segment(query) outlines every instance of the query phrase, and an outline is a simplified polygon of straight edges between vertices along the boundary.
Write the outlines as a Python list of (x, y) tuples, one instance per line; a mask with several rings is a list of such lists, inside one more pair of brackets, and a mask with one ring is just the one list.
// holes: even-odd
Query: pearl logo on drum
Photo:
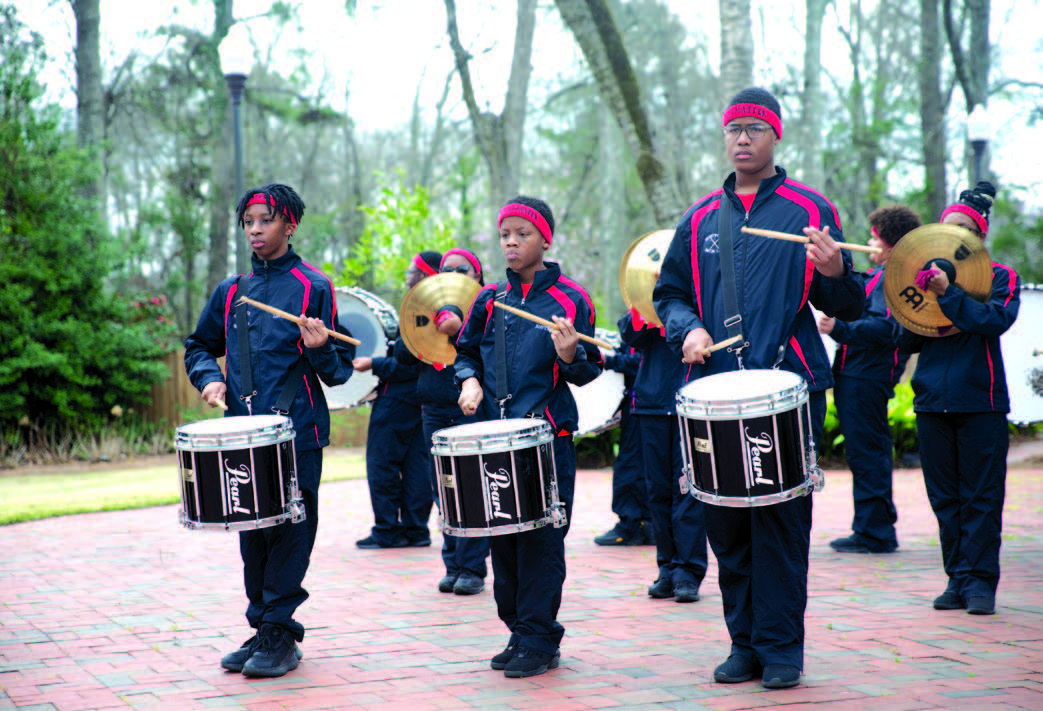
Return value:
[(492, 508), (492, 518), (498, 518), (511, 519), (514, 517), (509, 512), (503, 511), (500, 498), (500, 489), (506, 490), (511, 488), (512, 484), (510, 476), (506, 470), (502, 468), (495, 472), (490, 471), (487, 467), (483, 469), (490, 501)]
[(772, 480), (764, 477), (761, 455), (771, 453), (774, 449), (774, 444), (771, 438), (767, 433), (761, 432), (755, 436), (751, 434), (749, 428), (744, 428), (746, 455), (750, 464), (747, 476), (753, 479), (746, 483), (750, 486), (758, 484), (773, 484)]
[(252, 474), (246, 464), (241, 465), (239, 470), (233, 469), (226, 458), (225, 463), (226, 480), (228, 485), (229, 498), (233, 513), (250, 514), (250, 509), (244, 508), (241, 505), (239, 489), (240, 485), (252, 484)]

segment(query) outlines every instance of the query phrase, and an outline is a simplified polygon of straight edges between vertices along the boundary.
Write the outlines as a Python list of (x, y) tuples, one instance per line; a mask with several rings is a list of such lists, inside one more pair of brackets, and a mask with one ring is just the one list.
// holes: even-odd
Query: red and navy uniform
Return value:
[(994, 263), (991, 293), (987, 302), (980, 303), (953, 284), (937, 300), (942, 311), (959, 331), (951, 335), (926, 339), (899, 327), (899, 344), (905, 351), (920, 352), (912, 381), (922, 467), (929, 500), (938, 522), (943, 565), (949, 580), (947, 590), (959, 594), (965, 601), (972, 596), (995, 596), (1000, 574), (999, 558), (1009, 439), (1007, 418), (1010, 408), (1000, 338), (1017, 319), (1020, 303), (1021, 280), (1012, 268)]
[(683, 385), (685, 365), (666, 341), (661, 328), (647, 322), (633, 310), (620, 319), (618, 326), (624, 341), (640, 348), (642, 354), (632, 396), (632, 411), (641, 439), (643, 461), (656, 544), (658, 576), (672, 581), (674, 587), (683, 584), (693, 584), (698, 588), (705, 576), (707, 565), (706, 527), (703, 503), (694, 497), (682, 492), (679, 481), (683, 474), (680, 433), (676, 416), (676, 392)]
[[(242, 399), (242, 372), (234, 304), (242, 295), (296, 315), (321, 318), (331, 330), (336, 322), (336, 305), (332, 282), (314, 267), (302, 261), (292, 248), (275, 260), (252, 259), (253, 270), (246, 282), (246, 294), (238, 293), (238, 275), (222, 281), (211, 296), (193, 332), (185, 341), (185, 368), (191, 383), (201, 391), (209, 382), (225, 381), (227, 388), (225, 417), (270, 414), (286, 386), (296, 389), (289, 413), (295, 431), (296, 475), (306, 514), (305, 522), (298, 524), (286, 522), (275, 526), (240, 532), (240, 550), (244, 565), (244, 582), (249, 603), (245, 616), (255, 630), (264, 622), (287, 628), (299, 642), (304, 636), (304, 627), (293, 619), (294, 612), (309, 596), (302, 586), (318, 526), (318, 489), (321, 475), (322, 448), (329, 444), (329, 413), (319, 380), (329, 386), (343, 384), (351, 375), (354, 349), (330, 338), (324, 346), (314, 349), (305, 347), (297, 324), (251, 307), (248, 314), (251, 373), (256, 391), (249, 410)], [(287, 376), (301, 357), (309, 364), (299, 383), (286, 383)], [(226, 357), (224, 374), (216, 359)]]
[(603, 355), (604, 369), (621, 373), (624, 377), (624, 394), (620, 409), (620, 432), (617, 455), (613, 465), (611, 510), (619, 517), (618, 531), (627, 539), (643, 536), (642, 529), (644, 521), (651, 521), (641, 448), (640, 433), (632, 417), (632, 399), (633, 385), (641, 358), (640, 352), (627, 342), (620, 350)]
[(869, 550), (876, 552), (892, 552), (898, 545), (895, 527), (897, 513), (893, 500), (893, 445), (888, 417), (888, 402), (893, 396), (895, 387), (903, 373), (910, 355), (900, 352), (893, 339), (894, 321), (884, 297), (884, 266), (867, 272), (865, 312), (855, 322), (836, 321), (830, 336), (838, 343), (833, 366), (834, 382), (834, 400), (844, 440), (847, 460), (852, 473), (854, 512), (852, 531)]
[[(722, 198), (732, 202), (735, 277), (744, 335), (750, 346), (742, 351), (743, 367), (758, 369), (778, 368), (799, 374), (807, 381), (814, 441), (819, 442), (825, 415), (825, 390), (833, 385), (830, 365), (809, 302), (828, 315), (851, 321), (861, 316), (865, 299), (863, 278), (851, 268), (850, 254), (844, 253), (845, 273), (837, 278), (824, 277), (806, 257), (804, 245), (740, 232), (743, 225), (800, 235), (804, 227), (828, 228), (833, 240), (843, 240), (838, 215), (833, 204), (816, 191), (787, 177), (784, 170), (776, 167), (776, 176), (762, 181), (748, 211), (734, 191), (735, 174), (730, 175), (722, 188), (704, 197), (684, 214), (667, 253), (653, 296), (655, 310), (665, 324), (666, 338), (679, 356), (686, 335), (695, 328), (705, 328), (716, 342), (727, 339), (718, 240), (718, 211)], [(783, 503), (749, 508), (705, 506), (708, 539), (717, 558), (725, 617), (732, 641), (731, 653), (766, 664), (783, 664), (803, 668), (804, 614), (806, 608), (812, 496), (803, 496)], [(686, 370), (686, 380), (738, 369), (736, 354), (723, 350)]]
[(367, 476), (374, 519), (371, 535), (374, 541), (384, 547), (429, 545), (430, 535), (428, 526), (433, 500), (429, 471), (430, 463), (429, 447), (425, 446), (420, 404), (417, 395), (420, 366), (402, 364), (392, 355), (393, 343), (388, 349), (388, 356), (372, 358), (372, 371), (379, 379), (376, 398), (373, 402), (368, 428), (366, 452)]
[[(575, 447), (572, 435), (578, 424), (578, 411), (568, 383), (583, 385), (595, 379), (602, 370), (602, 356), (596, 346), (580, 341), (572, 364), (558, 359), (548, 327), (504, 312), (506, 361), (510, 399), (505, 402), (504, 418), (539, 417), (549, 422), (556, 436), (553, 445), (558, 490), (570, 522), (575, 484)], [(569, 527), (544, 526), (533, 531), (489, 537), (494, 578), (493, 590), (499, 616), (512, 633), (511, 641), (546, 654), (556, 654), (565, 629), (557, 620), (565, 574), (564, 538)], [(583, 287), (563, 274), (555, 263), (544, 263), (545, 269), (536, 272), (533, 284), (523, 286), (516, 272), (508, 269), (506, 285), (487, 284), (477, 295), (457, 339), (456, 379), (458, 384), (474, 376), (484, 387), (478, 420), (495, 420), (502, 416), (495, 398), (497, 392), (494, 299), (498, 287), (506, 290), (505, 303), (550, 321), (554, 315), (571, 319), (578, 333), (594, 336), (595, 309)]]
[[(421, 415), (424, 441), (428, 454), (433, 446), (433, 433), (439, 430), (475, 421), (476, 417), (463, 415), (458, 403), (460, 390), (455, 381), (455, 369), (453, 365), (435, 365), (422, 362), (411, 353), (400, 336), (394, 344), (394, 355), (399, 362), (408, 366), (416, 366), (420, 369), (416, 392), (422, 411)], [(457, 576), (464, 571), (484, 579), (487, 574), (486, 558), (489, 552), (488, 538), (484, 537), (472, 537), (454, 536), (443, 532), (443, 544), (441, 554), (447, 575)], [(437, 477), (433, 460), (429, 455), (430, 484), (435, 503), (439, 505)]]

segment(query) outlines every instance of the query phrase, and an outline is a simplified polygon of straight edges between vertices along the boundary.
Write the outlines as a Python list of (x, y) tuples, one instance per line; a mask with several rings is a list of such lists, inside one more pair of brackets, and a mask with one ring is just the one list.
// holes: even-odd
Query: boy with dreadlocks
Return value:
[[(304, 628), (292, 615), (309, 595), (302, 586), (316, 536), (323, 447), (329, 444), (330, 415), (319, 380), (333, 387), (349, 380), (355, 348), (342, 346), (326, 333), (338, 323), (332, 282), (314, 267), (302, 261), (289, 243), (304, 213), (305, 204), (291, 186), (272, 184), (247, 191), (237, 204), (235, 217), (253, 251), (251, 274), (231, 276), (218, 285), (185, 343), (185, 365), (189, 378), (211, 408), (227, 403), (226, 417), (270, 414), (286, 392), (293, 395), (286, 409), (295, 430), (296, 474), (306, 520), (239, 532), (247, 599), (246, 618), (256, 634), (220, 661), (223, 668), (256, 677), (278, 677), (297, 667), (302, 654), (296, 643), (303, 640)], [(300, 325), (252, 308), (236, 311), (235, 303), (242, 295), (302, 317)], [(226, 356), (226, 368), (223, 374), (216, 359)], [(243, 385), (253, 379), (249, 393)]]

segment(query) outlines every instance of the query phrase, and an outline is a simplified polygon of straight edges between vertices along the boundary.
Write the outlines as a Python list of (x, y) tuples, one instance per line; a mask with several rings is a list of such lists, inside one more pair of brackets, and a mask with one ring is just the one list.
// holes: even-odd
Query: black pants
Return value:
[(627, 536), (635, 535), (640, 529), (640, 522), (651, 518), (641, 443), (641, 436), (638, 424), (631, 413), (629, 396), (624, 402), (621, 412), (619, 450), (613, 467), (612, 488), (612, 510), (618, 517), (622, 528)]

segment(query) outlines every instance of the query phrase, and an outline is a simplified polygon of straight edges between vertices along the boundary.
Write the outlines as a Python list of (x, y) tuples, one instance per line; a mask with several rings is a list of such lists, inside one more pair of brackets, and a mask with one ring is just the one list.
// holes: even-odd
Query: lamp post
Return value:
[(990, 124), (986, 109), (982, 104), (977, 104), (967, 117), (967, 136), (973, 150), (974, 163), (973, 168), (973, 179), (972, 184), (976, 185), (983, 177), (983, 159), (990, 132)]
[[(244, 189), (241, 103), (252, 58), (251, 48), (246, 27), (240, 22), (236, 22), (230, 28), (218, 49), (222, 68), (232, 103), (233, 113), (235, 192), (233, 199), (238, 200)], [(234, 240), (235, 246), (235, 266), (238, 273), (247, 274), (250, 270), (249, 252), (244, 241), (238, 238)]]

